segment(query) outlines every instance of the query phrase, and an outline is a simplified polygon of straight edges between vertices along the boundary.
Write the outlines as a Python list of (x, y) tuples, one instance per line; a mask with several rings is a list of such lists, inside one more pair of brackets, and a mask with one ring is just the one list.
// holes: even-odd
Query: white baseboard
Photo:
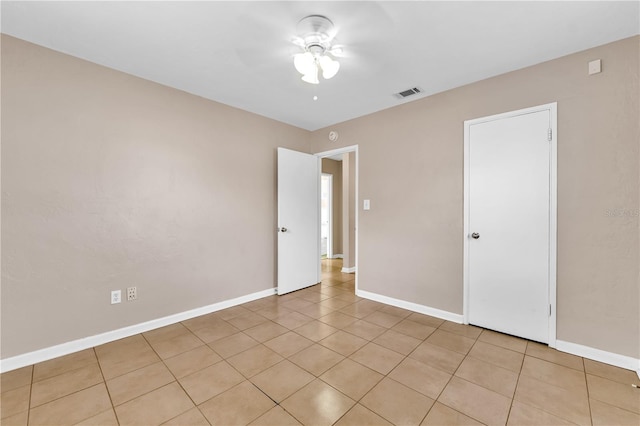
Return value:
[(582, 345), (560, 340), (556, 340), (556, 349), (560, 351), (597, 361), (629, 370), (635, 371), (640, 379), (640, 359), (635, 358), (618, 354)]
[[(557, 350), (597, 361), (629, 370), (635, 371), (640, 379), (640, 360), (632, 357), (621, 355), (606, 351), (561, 340), (556, 340), (556, 348)], [(356, 295), (368, 299), (435, 317), (462, 324), (463, 322), (463, 315), (453, 313), (422, 305), (397, 299), (382, 295), (362, 290), (356, 290)]]
[(347, 267), (343, 267), (341, 270), (342, 273), (355, 273), (356, 271), (356, 267), (352, 267), (348, 268)]
[(138, 324), (114, 330), (46, 348), (0, 360), (0, 372), (6, 372), (90, 348), (158, 328), (231, 307), (276, 294), (276, 288), (271, 288), (266, 290), (227, 300), (191, 310), (175, 314)]
[(454, 313), (406, 301), (362, 290), (356, 290), (356, 295), (371, 300), (409, 310), (415, 312), (458, 323), (463, 324), (463, 315)]

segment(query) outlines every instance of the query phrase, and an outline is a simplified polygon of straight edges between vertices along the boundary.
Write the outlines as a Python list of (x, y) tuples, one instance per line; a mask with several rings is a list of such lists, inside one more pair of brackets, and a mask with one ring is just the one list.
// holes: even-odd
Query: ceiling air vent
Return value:
[(402, 99), (406, 98), (413, 95), (421, 93), (422, 91), (419, 87), (415, 87), (400, 92), (393, 95), (396, 97)]

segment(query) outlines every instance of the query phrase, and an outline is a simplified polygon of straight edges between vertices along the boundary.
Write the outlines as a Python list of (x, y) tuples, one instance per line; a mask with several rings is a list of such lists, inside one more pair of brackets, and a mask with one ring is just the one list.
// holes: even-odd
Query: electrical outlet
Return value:
[(111, 304), (116, 304), (121, 303), (121, 290), (115, 290), (111, 292)]
[(130, 287), (128, 288), (127, 289), (127, 299), (128, 301), (132, 301), (137, 299), (137, 287)]

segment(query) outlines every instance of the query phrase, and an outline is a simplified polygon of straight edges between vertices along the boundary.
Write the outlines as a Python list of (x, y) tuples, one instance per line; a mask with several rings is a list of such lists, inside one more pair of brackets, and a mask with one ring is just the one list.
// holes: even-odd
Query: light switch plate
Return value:
[(601, 61), (599, 58), (598, 60), (594, 60), (589, 62), (588, 67), (588, 71), (589, 75), (600, 73), (602, 69), (601, 68)]
[(370, 200), (367, 199), (363, 201), (363, 209), (366, 210), (370, 210)]

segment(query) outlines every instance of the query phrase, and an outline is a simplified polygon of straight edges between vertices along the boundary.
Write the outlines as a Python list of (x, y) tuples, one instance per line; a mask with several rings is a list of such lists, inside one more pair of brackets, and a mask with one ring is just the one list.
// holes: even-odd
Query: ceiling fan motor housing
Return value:
[(326, 41), (336, 34), (333, 34), (334, 25), (331, 20), (324, 16), (320, 15), (310, 15), (300, 20), (297, 26), (297, 30), (299, 35), (304, 38), (304, 37), (314, 35), (322, 39), (318, 41)]
[(321, 54), (330, 48), (330, 42), (334, 34), (334, 25), (329, 19), (321, 15), (311, 15), (300, 20), (297, 26), (298, 35), (304, 40), (305, 50), (306, 50), (314, 54)]

